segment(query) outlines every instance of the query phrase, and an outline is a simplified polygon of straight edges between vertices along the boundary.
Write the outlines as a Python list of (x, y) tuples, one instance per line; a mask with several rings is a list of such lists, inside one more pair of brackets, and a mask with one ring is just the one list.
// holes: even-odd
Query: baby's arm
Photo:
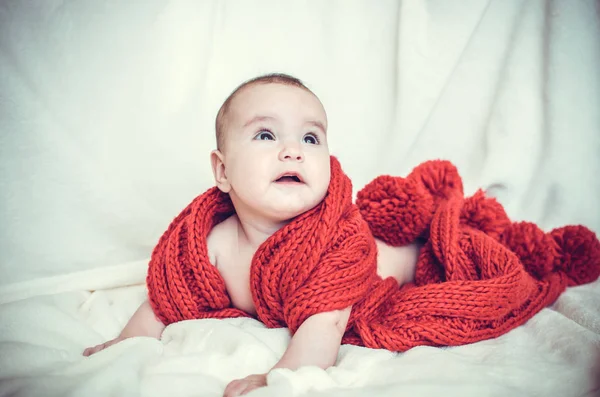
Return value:
[[(320, 313), (307, 318), (298, 329), (281, 359), (272, 369), (283, 368), (294, 370), (304, 366), (313, 365), (325, 369), (331, 366), (335, 365), (341, 342), (351, 311), (351, 307), (342, 310)], [(224, 397), (230, 397), (239, 396), (259, 387), (266, 386), (266, 373), (257, 375), (251, 375), (243, 379), (231, 381), (225, 390)]]
[(126, 325), (118, 337), (102, 344), (92, 347), (87, 348), (83, 353), (84, 356), (89, 356), (127, 338), (138, 336), (147, 336), (159, 339), (165, 327), (163, 323), (155, 316), (149, 302), (146, 300), (137, 310)]
[(280, 368), (287, 368), (293, 370), (297, 369), (303, 366), (312, 365), (320, 367), (324, 369), (335, 365), (341, 342), (350, 315), (351, 307), (347, 309), (316, 314), (306, 319), (299, 328), (293, 337), (285, 353), (273, 369)]

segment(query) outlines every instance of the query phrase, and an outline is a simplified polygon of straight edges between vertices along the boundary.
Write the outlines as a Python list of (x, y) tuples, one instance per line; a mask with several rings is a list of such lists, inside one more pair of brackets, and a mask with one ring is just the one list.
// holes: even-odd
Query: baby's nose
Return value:
[(304, 157), (301, 149), (299, 145), (295, 144), (286, 144), (282, 149), (279, 156), (281, 161), (303, 161)]

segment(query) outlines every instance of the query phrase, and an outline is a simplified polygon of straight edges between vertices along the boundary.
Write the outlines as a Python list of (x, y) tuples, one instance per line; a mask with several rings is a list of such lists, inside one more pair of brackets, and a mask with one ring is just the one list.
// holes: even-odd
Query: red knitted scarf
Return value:
[[(261, 245), (252, 260), (250, 278), (252, 295), (259, 319), (269, 327), (287, 327), (294, 333), (305, 319), (316, 313), (354, 306), (343, 342), (401, 352), (418, 345), (446, 346), (470, 343), (498, 336), (522, 324), (556, 299), (566, 287), (594, 281), (600, 274), (600, 243), (593, 232), (582, 226), (568, 226), (545, 233), (532, 223), (512, 223), (499, 203), (479, 192), (468, 198), (463, 197), (462, 182), (455, 168), (447, 161), (432, 161), (421, 164), (406, 178), (383, 176), (377, 178), (358, 193), (357, 206), (351, 203), (352, 186), (333, 156), (331, 162), (332, 179), (326, 196), (321, 204), (290, 222)], [(150, 303), (159, 319), (166, 324), (188, 319), (237, 317), (250, 315), (232, 307), (222, 277), (208, 259), (206, 239), (213, 226), (235, 213), (228, 196), (213, 188), (194, 200), (171, 224), (152, 253), (147, 280)], [(398, 288), (395, 279), (382, 280), (376, 274), (376, 249), (373, 236), (397, 247), (421, 239), (426, 242), (418, 262), (415, 282)]]

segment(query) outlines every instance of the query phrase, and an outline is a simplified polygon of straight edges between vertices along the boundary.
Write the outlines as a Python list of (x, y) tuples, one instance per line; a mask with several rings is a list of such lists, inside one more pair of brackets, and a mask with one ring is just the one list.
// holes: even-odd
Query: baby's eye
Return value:
[(317, 136), (316, 135), (312, 133), (308, 133), (303, 137), (303, 141), (306, 143), (315, 145), (318, 144), (319, 144), (319, 140)]
[(261, 130), (255, 137), (256, 140), (273, 140), (275, 139), (274, 134), (267, 130)]

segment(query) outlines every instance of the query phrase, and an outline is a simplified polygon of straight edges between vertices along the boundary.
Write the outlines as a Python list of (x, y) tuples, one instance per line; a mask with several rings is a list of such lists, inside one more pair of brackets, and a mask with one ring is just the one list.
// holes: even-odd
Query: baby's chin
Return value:
[(272, 205), (269, 212), (279, 220), (282, 221), (287, 221), (297, 217), (310, 210), (317, 206), (321, 200), (313, 199), (314, 200), (302, 201), (298, 201), (290, 200), (290, 202), (280, 202)]
[(283, 222), (291, 220), (297, 217), (310, 210), (310, 207), (301, 207), (303, 208), (294, 207), (288, 206), (290, 207), (279, 207), (271, 209), (272, 216), (279, 222)]

